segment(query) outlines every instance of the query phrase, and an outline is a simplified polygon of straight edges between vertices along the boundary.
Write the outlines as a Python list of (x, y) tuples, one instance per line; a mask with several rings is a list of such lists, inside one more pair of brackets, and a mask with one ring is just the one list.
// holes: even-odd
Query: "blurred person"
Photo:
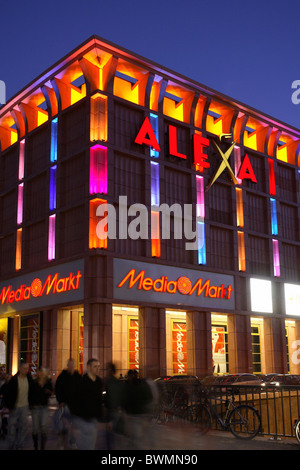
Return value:
[(9, 381), (4, 393), (4, 400), (5, 404), (9, 410), (8, 429), (8, 446), (10, 450), (15, 448), (19, 450), (22, 449), (23, 444), (27, 434), (29, 405), (31, 397), (33, 380), (29, 372), (29, 365), (27, 362), (21, 361), (19, 370)]
[(98, 374), (99, 374), (100, 362), (96, 359), (92, 358), (87, 361), (87, 372), (83, 375), (80, 387), (80, 393), (78, 405), (73, 417), (74, 427), (74, 431), (78, 450), (95, 450), (98, 435), (99, 423), (103, 417), (102, 402), (103, 383)]
[(42, 367), (40, 367), (37, 373), (37, 377), (33, 381), (31, 398), (30, 399), (30, 404), (32, 415), (32, 436), (35, 450), (38, 450), (38, 442), (39, 434), (41, 434), (41, 450), (44, 450), (45, 448), (47, 436), (47, 430), (48, 418), (49, 414), (48, 403), (49, 399), (52, 394), (53, 390), (52, 382), (49, 376), (48, 370)]
[(127, 379), (124, 384), (122, 392), (122, 405), (126, 414), (126, 424), (127, 434), (129, 438), (129, 448), (134, 449), (142, 449), (142, 438), (144, 437), (145, 425), (145, 421), (151, 400), (152, 400), (152, 393), (146, 381), (139, 379), (137, 370), (128, 370)]
[(144, 379), (150, 389), (151, 393), (151, 401), (150, 398), (147, 405), (146, 414), (146, 419), (145, 421), (146, 425), (146, 429), (145, 433), (147, 434), (149, 446), (148, 444), (149, 449), (155, 449), (155, 440), (157, 436), (157, 431), (154, 425), (155, 423), (155, 418), (158, 412), (160, 401), (160, 395), (159, 390), (157, 385), (152, 378), (153, 375), (156, 370), (155, 366), (149, 366), (147, 369), (148, 375)]
[(4, 373), (4, 383), (2, 383), (2, 385), (0, 389), (0, 414), (1, 418), (0, 420), (1, 424), (0, 435), (4, 440), (6, 438), (8, 431), (8, 423), (9, 411), (7, 407), (6, 406), (4, 399), (5, 391), (11, 378), (11, 374), (6, 373), (5, 375)]
[(106, 367), (106, 376), (104, 380), (104, 402), (106, 417), (105, 415), (106, 427), (106, 445), (108, 450), (114, 449), (115, 445), (114, 439), (115, 433), (118, 429), (117, 428), (120, 423), (122, 419), (121, 410), (121, 385), (120, 381), (116, 377), (116, 368), (113, 363), (109, 362)]
[(75, 444), (75, 440), (73, 435), (72, 426), (73, 415), (78, 409), (79, 391), (82, 379), (81, 375), (75, 368), (75, 359), (70, 358), (67, 363), (67, 368), (63, 370), (57, 378), (55, 386), (55, 392), (62, 418), (62, 427), (58, 433), (58, 447), (61, 449), (66, 449), (69, 447), (74, 448)]

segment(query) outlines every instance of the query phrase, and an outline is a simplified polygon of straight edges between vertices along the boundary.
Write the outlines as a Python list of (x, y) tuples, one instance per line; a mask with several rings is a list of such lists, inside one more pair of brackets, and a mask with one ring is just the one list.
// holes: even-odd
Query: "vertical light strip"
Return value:
[(49, 210), (52, 211), (56, 209), (56, 180), (57, 166), (55, 165), (50, 168), (50, 179), (49, 198)]
[[(275, 277), (280, 277), (280, 264), (279, 245), (277, 239), (272, 239), (273, 255), (273, 272)], [(270, 197), (271, 221), (271, 228), (272, 236), (278, 236), (277, 206), (276, 199)], [(275, 196), (276, 194), (275, 172), (274, 169), (274, 162), (272, 159), (268, 159), (269, 175), (269, 191), (271, 196)]]
[(103, 95), (99, 93), (94, 94), (96, 95), (91, 96), (91, 102), (90, 100), (91, 105), (90, 114), (90, 142), (101, 141), (106, 142), (108, 137), (107, 114), (107, 96)]
[(18, 174), (18, 178), (19, 180), (23, 180), (24, 176), (24, 164), (25, 146), (25, 141), (24, 138), (21, 142), (20, 140), (19, 155), (19, 163)]
[(24, 183), (20, 183), (18, 186), (18, 193), (17, 212), (17, 223), (18, 225), (22, 224), (23, 220), (23, 191)]
[(205, 223), (200, 221), (197, 221), (197, 227), (198, 247), (198, 264), (202, 265), (206, 265), (206, 250), (205, 229)]
[(205, 228), (205, 210), (204, 187), (204, 180), (202, 176), (196, 174), (196, 196), (197, 208), (196, 212), (197, 228), (198, 252), (198, 264), (202, 265), (206, 265), (206, 251)]
[[(152, 113), (150, 113), (150, 123), (155, 135), (157, 141), (159, 144), (159, 135), (158, 120), (158, 116)], [(150, 148), (150, 156), (154, 158), (158, 158), (159, 157), (159, 153), (158, 151), (153, 149), (154, 148)]]
[(196, 175), (196, 181), (197, 201), (197, 217), (202, 217), (204, 220), (205, 216), (205, 209), (204, 190), (204, 180), (202, 176)]
[(107, 147), (96, 145), (90, 148), (90, 194), (96, 194), (98, 193), (107, 194)]
[(245, 251), (244, 232), (239, 231), (237, 232), (238, 236), (238, 257), (239, 267), (239, 271), (246, 271), (246, 264)]
[(50, 159), (51, 163), (55, 163), (57, 160), (57, 133), (58, 123), (58, 119), (57, 117), (53, 119), (51, 123), (51, 142)]
[[(97, 199), (90, 200), (89, 205), (89, 249), (98, 248), (107, 249), (107, 230), (106, 233), (103, 229), (102, 237), (98, 236), (100, 233), (99, 231), (97, 235), (97, 226), (105, 217), (104, 215), (101, 220), (96, 214), (99, 205), (103, 204), (108, 205), (106, 200), (95, 198)], [(104, 212), (105, 214), (105, 209)]]
[(274, 239), (272, 240), (273, 248), (273, 260), (274, 276), (276, 277), (280, 277), (280, 264), (279, 251), (278, 240)]
[[(57, 208), (56, 204), (57, 196), (57, 149), (58, 123), (58, 119), (57, 117), (52, 120), (51, 125), (51, 135), (50, 158), (50, 162), (52, 165), (50, 168), (49, 197), (49, 211), (53, 212)], [(51, 261), (55, 259), (56, 252), (55, 248), (56, 244), (56, 213), (49, 215), (48, 224), (48, 261)]]
[(234, 161), (235, 171), (235, 175), (237, 179), (238, 184), (241, 184), (242, 182), (242, 180), (237, 178), (238, 173), (239, 175), (239, 170), (241, 166), (241, 151), (240, 147), (236, 146), (234, 146)]
[[(24, 178), (24, 170), (25, 148), (25, 138), (19, 142), (19, 150), (18, 173), (18, 178), (19, 182), (18, 186), (17, 205), (17, 225), (21, 225), (23, 222), (23, 208), (24, 186), (23, 180)], [(22, 264), (22, 228), (18, 228), (16, 235), (16, 246), (15, 269), (20, 271)]]
[(22, 259), (22, 228), (21, 228), (17, 230), (16, 239), (16, 253), (15, 268), (16, 270), (20, 270), (21, 269)]
[(160, 195), (159, 174), (159, 163), (157, 162), (152, 161), (150, 162), (151, 168), (151, 206), (157, 206), (157, 208), (160, 204)]
[[(151, 237), (151, 253), (152, 257), (160, 258), (161, 254), (160, 217), (160, 212), (156, 209), (160, 204), (160, 188), (159, 167), (159, 163), (151, 160), (150, 162), (151, 172)], [(157, 142), (159, 142), (159, 136), (158, 117), (156, 114), (150, 113), (150, 123), (155, 135)], [(150, 157), (155, 159), (159, 157), (159, 152), (150, 147)]]
[[(246, 264), (245, 249), (244, 232), (240, 231), (237, 232), (238, 238), (238, 259), (239, 271), (246, 271)], [(237, 223), (237, 227), (242, 228), (244, 228), (244, 223), (243, 200), (243, 195), (242, 188), (236, 188), (236, 203)]]
[(244, 222), (243, 203), (243, 198), (242, 189), (240, 188), (236, 188), (236, 202), (237, 222), (237, 226), (241, 228), (244, 228)]
[(270, 198), (271, 212), (271, 223), (272, 235), (277, 236), (278, 234), (278, 230), (277, 215), (276, 200), (272, 198)]
[(48, 260), (51, 261), (55, 259), (55, 229), (56, 215), (54, 214), (50, 216), (49, 217), (49, 222), (48, 245)]
[(161, 255), (160, 233), (160, 213), (157, 211), (151, 211), (151, 251), (152, 257), (157, 257), (158, 259)]
[(268, 159), (269, 173), (269, 190), (271, 195), (275, 196), (276, 194), (275, 174), (274, 169), (274, 162), (272, 159)]

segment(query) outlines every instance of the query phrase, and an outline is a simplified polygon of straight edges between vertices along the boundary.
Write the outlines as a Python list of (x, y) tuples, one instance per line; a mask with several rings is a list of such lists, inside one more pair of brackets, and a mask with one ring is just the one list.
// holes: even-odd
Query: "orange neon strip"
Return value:
[(236, 188), (236, 202), (237, 220), (237, 226), (243, 228), (244, 226), (244, 221), (243, 204), (243, 200), (242, 189), (240, 188)]
[(21, 268), (21, 257), (22, 239), (22, 230), (21, 228), (17, 230), (16, 239), (16, 255), (15, 268), (16, 270), (20, 270)]
[(161, 254), (160, 230), (160, 213), (155, 211), (151, 211), (151, 256), (154, 257), (160, 258)]
[(90, 200), (89, 215), (89, 249), (98, 248), (107, 249), (107, 236), (104, 238), (99, 238), (97, 235), (97, 226), (100, 221), (106, 216), (101, 217), (97, 216), (96, 213), (98, 206), (102, 204), (107, 204), (107, 200), (97, 199)]
[(239, 271), (246, 271), (246, 264), (245, 251), (244, 232), (242, 232), (238, 231), (238, 255), (239, 267)]

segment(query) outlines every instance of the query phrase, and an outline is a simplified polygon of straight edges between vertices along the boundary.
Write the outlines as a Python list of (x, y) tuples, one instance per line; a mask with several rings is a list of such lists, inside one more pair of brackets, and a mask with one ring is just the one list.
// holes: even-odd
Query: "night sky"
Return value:
[(295, 127), (300, 129), (300, 106), (292, 103), (292, 82), (300, 79), (300, 0), (252, 0), (246, 3), (239, 0), (153, 0), (148, 2), (141, 0), (83, 0), (53, 0), (49, 2), (16, 0), (1, 2), (0, 11), (0, 32), (1, 46), (0, 79), (6, 83), (6, 101), (45, 70), (91, 36), (97, 35), (203, 84)]

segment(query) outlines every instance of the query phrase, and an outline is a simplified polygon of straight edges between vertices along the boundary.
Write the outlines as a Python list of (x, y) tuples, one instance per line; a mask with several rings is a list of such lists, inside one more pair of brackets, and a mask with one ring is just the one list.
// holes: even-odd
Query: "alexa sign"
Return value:
[[(232, 141), (228, 150), (224, 154), (216, 142), (212, 140), (213, 145), (221, 160), (221, 164), (210, 182), (207, 189), (211, 186), (225, 169), (227, 170), (236, 185), (238, 180), (248, 179), (257, 184), (257, 180), (248, 156), (247, 153), (242, 162), (236, 177), (235, 177), (234, 173), (229, 165), (228, 160), (237, 141)], [(203, 151), (203, 149), (209, 146), (209, 140), (201, 135), (195, 133), (193, 136), (193, 141), (194, 163), (198, 171), (202, 172), (204, 168), (210, 168), (210, 163), (207, 161), (208, 157)], [(145, 144), (158, 152), (160, 151), (160, 147), (150, 121), (148, 117), (146, 117), (135, 139), (135, 143), (142, 145)], [(169, 125), (168, 129), (169, 143), (169, 154), (178, 158), (187, 159), (187, 155), (179, 152), (177, 142), (177, 129), (175, 126)], [(226, 141), (231, 138), (231, 134), (221, 134), (219, 137), (220, 141)]]
[(9, 313), (33, 308), (37, 308), (55, 304), (83, 299), (83, 279), (84, 267), (83, 260), (76, 261), (56, 266), (27, 275), (17, 277), (0, 283), (0, 313)]
[(203, 307), (229, 309), (234, 309), (235, 301), (234, 284), (234, 280), (233, 276), (174, 267), (149, 263), (137, 262), (114, 258), (114, 297), (118, 299), (148, 302), (163, 303), (177, 305), (187, 305), (195, 307)]

